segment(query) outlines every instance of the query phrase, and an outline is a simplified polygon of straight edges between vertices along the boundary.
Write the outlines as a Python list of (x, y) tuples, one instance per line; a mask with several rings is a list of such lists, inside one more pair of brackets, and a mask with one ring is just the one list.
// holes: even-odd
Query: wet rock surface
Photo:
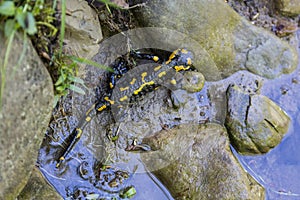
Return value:
[(50, 184), (46, 182), (45, 178), (43, 177), (41, 173), (37, 168), (33, 168), (30, 178), (25, 187), (22, 191), (18, 196), (17, 199), (38, 199), (57, 200), (62, 200), (62, 198), (53, 188)]
[[(49, 122), (52, 107), (53, 95), (53, 87), (51, 79), (46, 69), (34, 49), (30, 41), (27, 38), (27, 43), (23, 46), (24, 42), (23, 37), (18, 33), (15, 37), (10, 54), (9, 61), (6, 67), (6, 79), (5, 88), (2, 101), (3, 105), (0, 115), (0, 136), (1, 140), (0, 153), (0, 199), (15, 199), (26, 183), (29, 178), (36, 161), (41, 142), (44, 136), (44, 132)], [(2, 47), (6, 46), (4, 37), (0, 32), (0, 42)], [(7, 48), (0, 48), (0, 55), (3, 59)], [(22, 51), (24, 47), (25, 52)]]
[(280, 11), (282, 15), (289, 16), (295, 16), (300, 14), (300, 1), (298, 0), (277, 0), (276, 3), (276, 8)]
[(230, 85), (227, 91), (228, 106), (225, 124), (228, 130), (232, 145), (236, 148), (239, 153), (244, 154), (249, 154), (266, 153), (272, 148), (278, 145), (289, 127), (290, 119), (287, 115), (281, 108), (268, 98), (262, 95), (245, 93), (237, 85)]
[[(208, 81), (215, 80), (219, 80), (230, 75), (235, 72), (242, 69), (246, 69), (261, 76), (268, 78), (274, 78), (279, 76), (280, 74), (293, 72), (297, 65), (297, 56), (296, 51), (287, 44), (265, 30), (256, 27), (244, 19), (240, 17), (225, 3), (221, 1), (190, 1), (186, 2), (165, 0), (167, 1), (147, 1), (145, 6), (138, 7), (135, 11), (137, 18), (143, 26), (163, 27), (185, 33), (198, 42), (201, 47), (207, 51), (210, 59), (217, 67), (217, 71), (212, 72), (200, 67), (199, 69)], [(206, 63), (207, 68), (213, 67), (208, 63)], [(206, 9), (212, 7), (215, 9)], [(184, 10), (189, 12), (180, 12)]]
[(147, 167), (165, 184), (175, 199), (264, 199), (264, 189), (245, 173), (237, 161), (231, 153), (229, 146), (229, 140), (225, 128), (217, 124), (208, 124), (203, 125), (193, 124), (182, 124), (170, 130), (164, 130), (142, 140), (149, 144), (155, 151), (143, 154), (142, 159)]

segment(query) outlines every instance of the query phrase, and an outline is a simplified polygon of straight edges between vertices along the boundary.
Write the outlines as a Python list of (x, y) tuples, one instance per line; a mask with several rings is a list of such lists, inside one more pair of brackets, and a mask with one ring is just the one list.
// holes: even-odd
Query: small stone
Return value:
[(204, 85), (205, 81), (205, 79), (202, 73), (193, 71), (187, 71), (189, 72), (185, 72), (184, 77), (182, 88), (187, 91), (192, 93), (201, 91)]

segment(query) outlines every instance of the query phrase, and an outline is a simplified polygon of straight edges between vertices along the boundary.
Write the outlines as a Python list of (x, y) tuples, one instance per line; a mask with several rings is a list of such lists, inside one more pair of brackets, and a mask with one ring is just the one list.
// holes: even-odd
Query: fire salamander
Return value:
[[(176, 80), (171, 78), (174, 76), (174, 72), (184, 71), (194, 69), (192, 65), (192, 53), (183, 47), (182, 49), (175, 50), (169, 57), (168, 60), (160, 64), (158, 64), (154, 67), (146, 71), (143, 69), (137, 69), (137, 73), (131, 74), (129, 75), (130, 79), (129, 81), (125, 82), (124, 81), (119, 84), (118, 80), (129, 70), (127, 66), (121, 61), (121, 62), (114, 66), (114, 73), (111, 74), (110, 79), (109, 86), (111, 90), (104, 98), (91, 106), (86, 112), (79, 122), (76, 128), (72, 131), (70, 140), (71, 142), (63, 154), (59, 159), (56, 165), (57, 169), (65, 159), (70, 152), (81, 137), (84, 128), (91, 120), (96, 114), (101, 112), (109, 108), (113, 105), (117, 105), (117, 107), (121, 107), (134, 99), (135, 97), (143, 95), (146, 91), (150, 91), (161, 85), (169, 78), (168, 80), (171, 85), (177, 85)], [(134, 52), (134, 56), (139, 59), (148, 59), (152, 60), (156, 62), (161, 61), (159, 57), (147, 54), (135, 53)], [(137, 77), (136, 74), (140, 74)]]

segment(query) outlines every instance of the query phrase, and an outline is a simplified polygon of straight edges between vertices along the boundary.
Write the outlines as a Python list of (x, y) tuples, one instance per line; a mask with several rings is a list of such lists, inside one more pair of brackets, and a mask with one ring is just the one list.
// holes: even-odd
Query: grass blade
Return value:
[(106, 70), (111, 72), (115, 72), (114, 71), (113, 69), (109, 67), (98, 63), (88, 59), (78, 57), (74, 56), (69, 56), (70, 59), (75, 62), (80, 63), (81, 63), (94, 66), (98, 68)]

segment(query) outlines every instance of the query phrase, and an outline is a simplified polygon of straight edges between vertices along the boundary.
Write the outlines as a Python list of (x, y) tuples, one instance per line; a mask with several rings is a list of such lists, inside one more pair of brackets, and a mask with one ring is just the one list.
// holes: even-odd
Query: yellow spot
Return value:
[(114, 104), (114, 101), (108, 98), (109, 97), (104, 97), (104, 101), (105, 100), (108, 102), (112, 105)]
[(132, 85), (135, 83), (136, 79), (134, 77), (130, 83)]
[(153, 59), (156, 63), (159, 59), (159, 57), (157, 56), (153, 56)]
[(118, 105), (118, 108), (123, 108), (123, 106), (122, 105)]
[(127, 100), (129, 98), (126, 96), (124, 96), (119, 99), (121, 102)]
[(76, 138), (80, 138), (82, 134), (82, 129), (78, 128), (76, 128), (77, 133)]
[(104, 105), (100, 107), (96, 110), (101, 111), (103, 110), (108, 106)]
[(187, 70), (191, 67), (189, 66), (186, 67), (182, 65), (178, 66), (174, 66), (174, 67), (176, 71)]
[(65, 160), (65, 159), (63, 156), (58, 159), (61, 161)]
[(121, 92), (129, 89), (128, 85), (127, 87), (122, 88), (121, 86), (120, 90)]
[(160, 70), (162, 66), (160, 65), (156, 67), (155, 66), (154, 71), (156, 71)]
[(176, 85), (177, 83), (175, 79), (172, 79), (170, 82), (171, 84)]
[(186, 54), (189, 52), (185, 49), (181, 49), (181, 53)]
[(88, 118), (87, 116), (85, 120), (88, 122), (91, 120), (91, 117), (88, 116)]
[(144, 72), (141, 74), (142, 82), (145, 82), (145, 77), (147, 76), (147, 72)]
[(161, 71), (158, 75), (159, 78), (161, 78), (161, 77), (166, 75), (166, 72), (164, 70), (162, 73)]
[(141, 92), (144, 87), (148, 85), (152, 85), (155, 84), (154, 81), (149, 81), (151, 82), (147, 82), (141, 85), (138, 89), (133, 92), (136, 96), (139, 92)]
[(187, 58), (187, 63), (188, 65), (192, 65), (192, 61), (191, 58)]
[(109, 84), (111, 90), (113, 87), (114, 87), (112, 83), (111, 82)]

